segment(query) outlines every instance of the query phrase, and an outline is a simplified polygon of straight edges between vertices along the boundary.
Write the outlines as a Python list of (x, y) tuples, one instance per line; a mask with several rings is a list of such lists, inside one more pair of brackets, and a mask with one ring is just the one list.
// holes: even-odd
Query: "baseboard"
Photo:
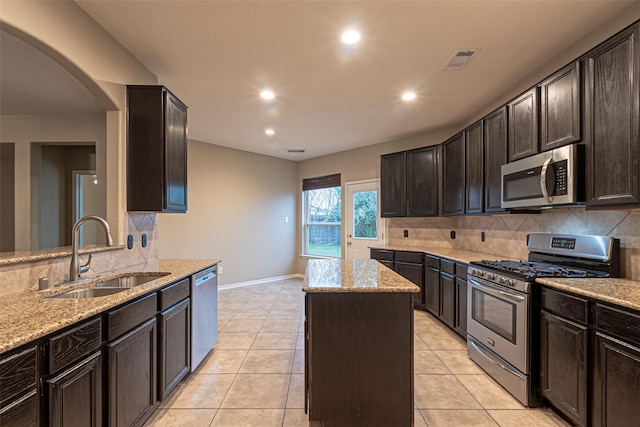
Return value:
[(268, 278), (236, 283), (223, 285), (218, 286), (218, 290), (222, 290), (231, 289), (248, 286), (273, 282), (289, 279), (296, 278), (304, 278), (304, 274), (290, 274), (292, 275), (287, 275)]

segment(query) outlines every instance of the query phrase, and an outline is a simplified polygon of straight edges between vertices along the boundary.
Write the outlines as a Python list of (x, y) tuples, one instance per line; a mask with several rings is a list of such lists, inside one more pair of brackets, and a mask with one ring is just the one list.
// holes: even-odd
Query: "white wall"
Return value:
[(296, 166), (294, 162), (190, 140), (188, 144), (188, 210), (186, 214), (158, 214), (159, 232), (159, 258), (221, 258), (224, 272), (219, 278), (219, 284), (230, 284), (295, 274), (295, 246), (297, 206)]

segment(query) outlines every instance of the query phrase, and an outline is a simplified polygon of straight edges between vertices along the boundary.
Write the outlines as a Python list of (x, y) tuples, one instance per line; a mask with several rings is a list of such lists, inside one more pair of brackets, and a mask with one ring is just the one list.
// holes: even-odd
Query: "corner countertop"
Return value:
[(109, 296), (81, 299), (51, 298), (47, 297), (74, 289), (87, 287), (103, 278), (125, 272), (120, 270), (112, 274), (104, 273), (92, 280), (44, 291), (27, 290), (0, 297), (0, 353), (13, 349), (61, 329), (144, 295), (219, 263), (219, 259), (204, 259), (202, 260), (160, 260), (157, 267), (143, 269), (145, 273), (165, 272), (170, 274), (125, 291)]
[(408, 280), (374, 260), (370, 259), (363, 260), (315, 259), (308, 262), (302, 291), (309, 293), (369, 293), (376, 292), (381, 293), (419, 292), (420, 288)]

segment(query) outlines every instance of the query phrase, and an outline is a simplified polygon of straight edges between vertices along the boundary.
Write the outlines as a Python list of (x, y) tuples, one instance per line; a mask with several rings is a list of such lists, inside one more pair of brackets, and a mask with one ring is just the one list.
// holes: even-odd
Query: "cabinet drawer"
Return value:
[(551, 289), (542, 287), (541, 292), (542, 308), (545, 310), (564, 318), (578, 322), (584, 325), (588, 322), (588, 300), (573, 295), (567, 294)]
[(106, 314), (107, 324), (107, 338), (109, 341), (132, 329), (155, 315), (157, 311), (157, 297), (155, 292), (149, 295)]
[(80, 358), (100, 348), (102, 334), (101, 319), (98, 318), (80, 325), (63, 333), (56, 335), (48, 340), (49, 356), (49, 372), (53, 373)]
[(190, 282), (188, 278), (185, 279), (174, 284), (168, 286), (162, 289), (158, 292), (159, 302), (159, 311), (162, 311), (170, 307), (180, 301), (190, 296)]
[(36, 344), (30, 347), (7, 357), (3, 356), (0, 362), (0, 403), (4, 403), (13, 397), (28, 389), (36, 387), (38, 374), (37, 369), (37, 364), (38, 348)]
[(440, 259), (441, 258), (430, 255), (425, 255), (425, 265), (432, 268), (440, 270)]
[(457, 261), (455, 268), (456, 273), (454, 274), (458, 277), (465, 280), (467, 279), (467, 275), (468, 265), (463, 263), (458, 263)]
[(423, 254), (418, 252), (414, 252), (396, 251), (395, 254), (395, 261), (406, 262), (410, 263), (423, 264)]
[(631, 342), (636, 345), (640, 345), (640, 315), (632, 313), (615, 308), (600, 304), (596, 304), (596, 325), (597, 329)]
[(445, 259), (441, 259), (440, 262), (440, 270), (449, 274), (454, 275), (455, 275), (455, 262)]
[(371, 259), (382, 260), (393, 261), (394, 259), (394, 252), (392, 251), (387, 250), (371, 249), (371, 256), (370, 254)]

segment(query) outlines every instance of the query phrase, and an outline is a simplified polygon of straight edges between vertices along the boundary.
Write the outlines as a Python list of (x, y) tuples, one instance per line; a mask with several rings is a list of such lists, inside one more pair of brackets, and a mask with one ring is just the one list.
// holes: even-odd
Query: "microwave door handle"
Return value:
[(544, 163), (541, 170), (540, 184), (542, 193), (547, 203), (552, 203), (553, 201), (552, 197), (548, 193), (546, 184), (547, 172), (548, 168), (553, 161), (553, 160), (550, 156)]

